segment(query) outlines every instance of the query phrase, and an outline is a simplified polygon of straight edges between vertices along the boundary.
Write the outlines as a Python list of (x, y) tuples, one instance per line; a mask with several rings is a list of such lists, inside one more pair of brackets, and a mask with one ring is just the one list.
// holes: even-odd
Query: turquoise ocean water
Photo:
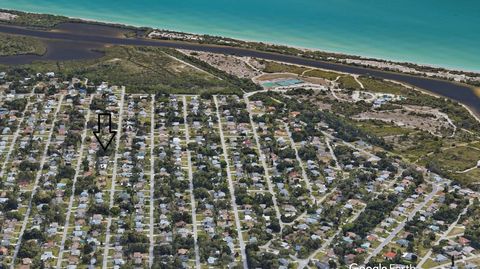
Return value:
[(75, 17), (140, 26), (148, 26), (181, 31), (225, 36), (242, 39), (268, 42), (399, 61), (406, 61), (472, 71), (480, 71), (480, 1), (476, 0), (290, 0), (81, 0), (0, 0), (0, 8), (21, 10), (33, 12), (58, 14)]

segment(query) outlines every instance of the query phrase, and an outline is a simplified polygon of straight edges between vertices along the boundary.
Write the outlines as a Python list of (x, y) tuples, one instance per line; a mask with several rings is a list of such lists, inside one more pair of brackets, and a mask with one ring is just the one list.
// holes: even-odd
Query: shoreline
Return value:
[[(189, 35), (217, 37), (225, 39), (233, 39), (242, 42), (260, 43), (271, 46), (282, 46), (300, 50), (306, 52), (317, 52), (335, 54), (343, 56), (347, 58), (357, 58), (362, 60), (366, 60), (403, 65), (407, 64), (425, 68), (444, 69), (448, 71), (467, 73), (475, 73), (480, 75), (480, 70), (459, 69), (457, 68), (427, 63), (416, 62), (399, 59), (395, 60), (363, 54), (348, 53), (320, 48), (312, 48), (296, 45), (278, 42), (270, 42), (261, 40), (257, 40), (245, 38), (210, 34), (208, 33), (190, 32), (186, 32), (179, 29), (173, 29), (159, 28), (155, 26), (143, 25), (137, 25), (129, 23), (117, 22), (105, 20), (98, 20), (81, 17), (72, 17), (66, 16), (70, 19), (79, 20), (78, 23), (84, 22), (89, 23), (109, 26), (122, 26), (128, 28), (138, 28), (136, 29), (148, 28), (155, 30), (167, 32), (171, 32)], [(52, 15), (61, 16), (65, 15), (51, 13)], [(35, 13), (39, 15), (43, 13)]]
[[(0, 32), (34, 37), (44, 39), (51, 44), (61, 41), (50, 53), (43, 57), (36, 57), (33, 61), (52, 60), (77, 60), (85, 58), (96, 58), (100, 57), (91, 53), (90, 46), (118, 45), (147, 46), (202, 51), (206, 52), (249, 57), (282, 62), (289, 64), (296, 64), (338, 72), (342, 72), (394, 80), (414, 86), (466, 105), (473, 110), (475, 114), (480, 115), (480, 98), (475, 94), (471, 85), (443, 79), (412, 75), (410, 74), (344, 64), (332, 61), (308, 58), (301, 55), (295, 55), (273, 51), (268, 51), (245, 47), (221, 45), (213, 43), (201, 43), (175, 40), (151, 39), (140, 37), (115, 37), (102, 35), (102, 26), (109, 26), (98, 22), (95, 26), (100, 28), (91, 27), (87, 32), (81, 31), (76, 27), (72, 27), (69, 31), (57, 32), (44, 28), (40, 29), (31, 27), (8, 24), (0, 24)], [(23, 63), (17, 62), (17, 64), (27, 64), (29, 59), (24, 59)], [(15, 64), (15, 58), (10, 58), (10, 64)], [(71, 50), (72, 45), (76, 46), (76, 51)], [(82, 22), (86, 25), (94, 25), (93, 23)], [(83, 52), (86, 56), (78, 57)]]
[[(444, 96), (431, 92), (421, 88), (419, 88), (409, 84), (400, 82), (393, 80), (385, 80), (396, 84), (397, 84), (401, 85), (414, 91), (418, 91), (431, 96), (438, 98), (444, 98)], [(477, 113), (468, 106), (460, 102), (458, 102), (458, 104), (468, 111), (473, 118), (480, 123), (480, 112)]]
[[(448, 71), (480, 74), (480, 70), (461, 69), (457, 68), (427, 63), (416, 62), (399, 59), (390, 59), (384, 58), (363, 54), (353, 54), (320, 48), (311, 48), (290, 44), (278, 42), (270, 42), (239, 37), (223, 36), (219, 36), (207, 33), (187, 32), (179, 30), (173, 29), (157, 28), (154, 26), (141, 25), (127, 24), (120, 22), (107, 21), (97, 20), (79, 17), (69, 17), (69, 18), (95, 24), (116, 26), (114, 25), (120, 25), (128, 28), (133, 27), (138, 29), (145, 28), (150, 28), (156, 30), (170, 32), (178, 32), (176, 33), (204, 36), (210, 36), (228, 39), (235, 39), (242, 42), (262, 43), (271, 46), (283, 46), (300, 50), (306, 52), (318, 52), (335, 54), (343, 56), (346, 58), (357, 58), (363, 60), (370, 60), (385, 63), (390, 63), (402, 65), (406, 64), (426, 68), (443, 69)], [(53, 14), (59, 16), (64, 16), (57, 14)]]
[[(72, 16), (68, 16), (57, 13), (45, 13), (35, 12), (13, 9), (4, 9), (0, 8), (0, 12), (17, 12), (34, 14), (39, 15), (51, 15), (69, 18), (71, 23), (83, 23), (115, 27), (120, 27), (128, 29), (137, 30), (147, 29), (155, 31), (155, 30), (167, 32), (171, 32), (189, 35), (206, 36), (234, 40), (241, 42), (264, 44), (270, 46), (277, 46), (286, 47), (299, 50), (305, 52), (313, 52), (333, 54), (344, 57), (346, 59), (350, 58), (368, 61), (369, 60), (384, 63), (404, 65), (413, 65), (419, 68), (425, 68), (442, 69), (446, 71), (449, 71), (465, 73), (472, 73), (480, 75), (480, 70), (474, 70), (444, 66), (438, 64), (424, 63), (399, 59), (378, 57), (365, 54), (354, 53), (350, 53), (320, 48), (312, 48), (278, 42), (270, 42), (259, 40), (255, 40), (246, 38), (195, 32), (188, 31), (188, 32), (177, 29), (172, 29), (160, 28), (156, 26), (142, 25), (132, 23), (118, 22), (100, 19), (93, 19), (82, 17)], [(0, 20), (0, 24), (4, 21)], [(377, 68), (379, 70), (383, 69)]]
[[(438, 98), (449, 98), (442, 95), (419, 87), (415, 87), (415, 86), (408, 83), (402, 82), (396, 80), (390, 79), (383, 79), (386, 81), (401, 85), (405, 87), (414, 91), (418, 91), (425, 94)], [(470, 107), (461, 102), (456, 102), (468, 111), (473, 118), (480, 123), (480, 111), (478, 112)], [(480, 97), (480, 87), (472, 89), (474, 93)], [(334, 71), (337, 73), (345, 75), (354, 75), (351, 73), (340, 71)], [(299, 67), (310, 68), (310, 66), (298, 64), (290, 64)], [(316, 69), (328, 72), (332, 72), (331, 69), (320, 68), (316, 68)], [(292, 73), (284, 73), (289, 74), (299, 76), (298, 74)], [(256, 76), (252, 80), (257, 83)], [(395, 74), (395, 72), (391, 71), (383, 71), (388, 72)], [(430, 78), (432, 79), (442, 81), (442, 80), (435, 78)], [(415, 77), (413, 74), (409, 76)]]

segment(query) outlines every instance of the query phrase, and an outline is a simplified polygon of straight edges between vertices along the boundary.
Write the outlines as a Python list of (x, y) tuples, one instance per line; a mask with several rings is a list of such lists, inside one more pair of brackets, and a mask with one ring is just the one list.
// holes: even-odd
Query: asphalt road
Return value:
[[(65, 249), (65, 245), (70, 224), (70, 219), (74, 202), (76, 189), (76, 185), (81, 172), (81, 167), (83, 158), (84, 148), (86, 143), (85, 142), (88, 132), (88, 123), (91, 114), (91, 110), (89, 109), (85, 118), (84, 130), (81, 136), (81, 144), (78, 153), (77, 161), (76, 165), (75, 172), (72, 184), (72, 189), (68, 204), (67, 213), (65, 218), (65, 222), (62, 234), (62, 237), (57, 262), (57, 268), (61, 268), (63, 259), (63, 254)], [(89, 101), (89, 105), (91, 104), (94, 96), (92, 95)]]
[(224, 160), (226, 164), (226, 169), (229, 188), (232, 208), (233, 206), (235, 221), (236, 229), (238, 234), (238, 238), (240, 250), (241, 257), (243, 264), (243, 269), (248, 269), (247, 257), (246, 252), (246, 245), (243, 238), (238, 209), (235, 198), (234, 191), (234, 187), (233, 178), (231, 174), (231, 168), (229, 159), (228, 152), (223, 131), (221, 115), (219, 111), (219, 104), (216, 96), (214, 96), (214, 101), (216, 109), (216, 113), (218, 120), (218, 124), (219, 132), (223, 153)]
[[(117, 172), (118, 160), (120, 156), (119, 150), (121, 141), (122, 131), (123, 114), (125, 98), (125, 89), (126, 88), (122, 87), (121, 97), (119, 105), (118, 122), (117, 136), (115, 147), (115, 154), (113, 160), (113, 168), (112, 173), (110, 194), (109, 205), (110, 210), (114, 205), (115, 191)], [(108, 265), (108, 261), (110, 245), (111, 229), (112, 220), (112, 216), (109, 216), (107, 220), (107, 224), (105, 240), (104, 249), (102, 269), (107, 269)]]
[(382, 241), (380, 245), (372, 251), (372, 252), (365, 260), (365, 264), (367, 264), (370, 260), (378, 255), (395, 237), (405, 226), (407, 221), (411, 220), (416, 214), (419, 211), (430, 201), (439, 190), (439, 188), (437, 185), (433, 185), (433, 189), (431, 193), (427, 196), (423, 202), (417, 205), (413, 211), (409, 214), (408, 218), (407, 218), (400, 223), (389, 235), (384, 241)]
[[(33, 198), (38, 190), (38, 186), (43, 172), (40, 168), (37, 172), (34, 182), (29, 200), (28, 206), (23, 218), (21, 229), (18, 235), (18, 240), (15, 246), (10, 267), (11, 269), (15, 268), (16, 260), (19, 251), (22, 244), (22, 239), (28, 224), (31, 212), (33, 202)], [(50, 123), (49, 133), (46, 142), (44, 150), (40, 163), (39, 167), (44, 167), (47, 158), (48, 152), (54, 131), (54, 128), (57, 120), (57, 116), (61, 108), (62, 103), (65, 95), (61, 95), (59, 100), (55, 111), (53, 117), (51, 125)]]
[[(191, 153), (187, 146), (186, 150), (187, 154), (188, 171), (189, 185), (190, 196), (192, 212), (192, 218), (194, 238), (195, 265), (195, 269), (200, 269), (201, 267), (199, 251), (198, 242), (198, 237), (196, 213), (196, 203), (193, 192), (194, 188), (193, 183), (193, 170), (191, 158)], [(190, 134), (188, 122), (187, 117), (188, 116), (187, 109), (187, 100), (185, 95), (182, 100), (183, 104), (183, 113), (185, 129), (185, 137), (186, 145), (190, 144)]]

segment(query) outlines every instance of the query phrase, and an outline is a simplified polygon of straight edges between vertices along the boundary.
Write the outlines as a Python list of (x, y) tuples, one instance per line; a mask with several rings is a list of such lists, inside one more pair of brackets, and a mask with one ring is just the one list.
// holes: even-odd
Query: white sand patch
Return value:
[(262, 73), (259, 69), (263, 66), (254, 59), (247, 57), (238, 57), (230, 55), (218, 54), (185, 50), (178, 50), (184, 53), (206, 62), (216, 68), (241, 78), (252, 78)]
[(0, 12), (0, 20), (9, 21), (14, 19), (19, 16), (13, 14), (4, 12)]

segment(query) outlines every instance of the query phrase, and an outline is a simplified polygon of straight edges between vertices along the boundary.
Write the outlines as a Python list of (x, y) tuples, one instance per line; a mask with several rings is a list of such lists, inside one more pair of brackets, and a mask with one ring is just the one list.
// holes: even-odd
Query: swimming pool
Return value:
[(274, 87), (283, 87), (290, 86), (298, 84), (304, 83), (304, 81), (297, 79), (286, 79), (284, 80), (270, 81), (262, 84), (262, 86), (269, 88)]

